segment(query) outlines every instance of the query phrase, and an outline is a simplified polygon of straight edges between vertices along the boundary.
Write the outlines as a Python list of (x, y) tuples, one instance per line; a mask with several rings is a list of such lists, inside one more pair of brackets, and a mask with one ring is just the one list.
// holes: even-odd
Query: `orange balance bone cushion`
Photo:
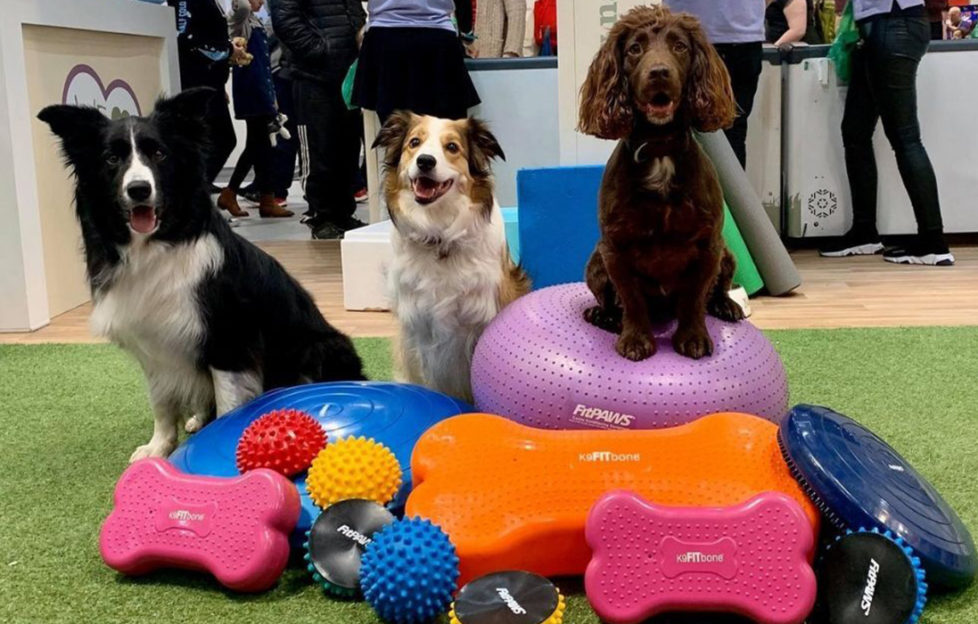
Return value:
[(461, 565), (460, 585), (484, 574), (513, 568), (548, 576), (583, 574), (591, 555), (585, 539), (585, 522), (592, 505), (607, 491), (627, 489), (657, 504), (683, 506), (728, 506), (740, 504), (767, 490), (781, 491), (801, 504), (817, 536), (819, 513), (790, 474), (777, 444), (777, 426), (756, 416), (721, 412), (673, 429), (642, 431), (556, 431), (532, 429), (490, 414), (470, 414), (451, 418), (432, 427), (418, 442), (411, 461), (415, 487), (407, 502), (406, 514), (428, 518), (446, 531), (456, 546)]

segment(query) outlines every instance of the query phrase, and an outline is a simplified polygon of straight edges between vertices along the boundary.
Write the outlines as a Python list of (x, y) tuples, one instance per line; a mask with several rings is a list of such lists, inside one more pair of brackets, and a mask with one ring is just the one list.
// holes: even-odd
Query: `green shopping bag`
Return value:
[(341, 89), (342, 93), (342, 97), (348, 110), (355, 110), (359, 107), (352, 102), (353, 89), (358, 65), (358, 60), (357, 58), (350, 67), (343, 81)]
[(832, 60), (835, 67), (838, 78), (841, 83), (848, 84), (852, 75), (851, 56), (860, 38), (859, 31), (854, 18), (853, 2), (850, 1), (845, 8), (838, 29), (837, 35), (828, 53), (828, 58)]

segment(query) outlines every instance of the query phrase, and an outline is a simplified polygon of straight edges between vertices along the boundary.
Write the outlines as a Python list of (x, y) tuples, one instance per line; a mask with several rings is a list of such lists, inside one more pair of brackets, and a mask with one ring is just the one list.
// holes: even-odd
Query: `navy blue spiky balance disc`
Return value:
[(956, 589), (971, 585), (978, 571), (978, 553), (971, 535), (955, 512), (934, 487), (886, 442), (857, 422), (828, 408), (798, 404), (780, 424), (779, 443), (792, 472), (832, 524), (841, 529), (877, 528), (891, 533), (905, 542), (918, 556), (932, 586)]
[(916, 624), (922, 615), (927, 599), (927, 585), (920, 561), (911, 548), (891, 533), (875, 529), (850, 532), (839, 537), (827, 547), (817, 566), (819, 578), (817, 612), (821, 619), (814, 620), (828, 624)]

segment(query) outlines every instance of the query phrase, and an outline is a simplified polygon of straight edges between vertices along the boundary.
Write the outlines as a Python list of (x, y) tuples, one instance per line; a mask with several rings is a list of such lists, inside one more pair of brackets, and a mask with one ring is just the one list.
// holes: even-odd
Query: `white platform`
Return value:
[(341, 243), (341, 258), (344, 294), (344, 307), (348, 310), (388, 310), (389, 306), (385, 285), (387, 269), (393, 255), (390, 238), (393, 226), (391, 220), (385, 220), (358, 229), (347, 232)]

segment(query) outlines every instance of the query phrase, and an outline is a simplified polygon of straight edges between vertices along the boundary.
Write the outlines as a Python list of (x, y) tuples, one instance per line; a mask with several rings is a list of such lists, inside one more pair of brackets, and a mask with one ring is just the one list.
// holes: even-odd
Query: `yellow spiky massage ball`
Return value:
[(343, 439), (330, 444), (315, 457), (308, 472), (306, 484), (310, 496), (316, 505), (324, 509), (338, 502), (351, 499), (362, 499), (375, 501), (383, 506), (389, 503), (400, 489), (402, 482), (402, 472), (396, 456), (385, 446), (371, 439), (361, 437)]

